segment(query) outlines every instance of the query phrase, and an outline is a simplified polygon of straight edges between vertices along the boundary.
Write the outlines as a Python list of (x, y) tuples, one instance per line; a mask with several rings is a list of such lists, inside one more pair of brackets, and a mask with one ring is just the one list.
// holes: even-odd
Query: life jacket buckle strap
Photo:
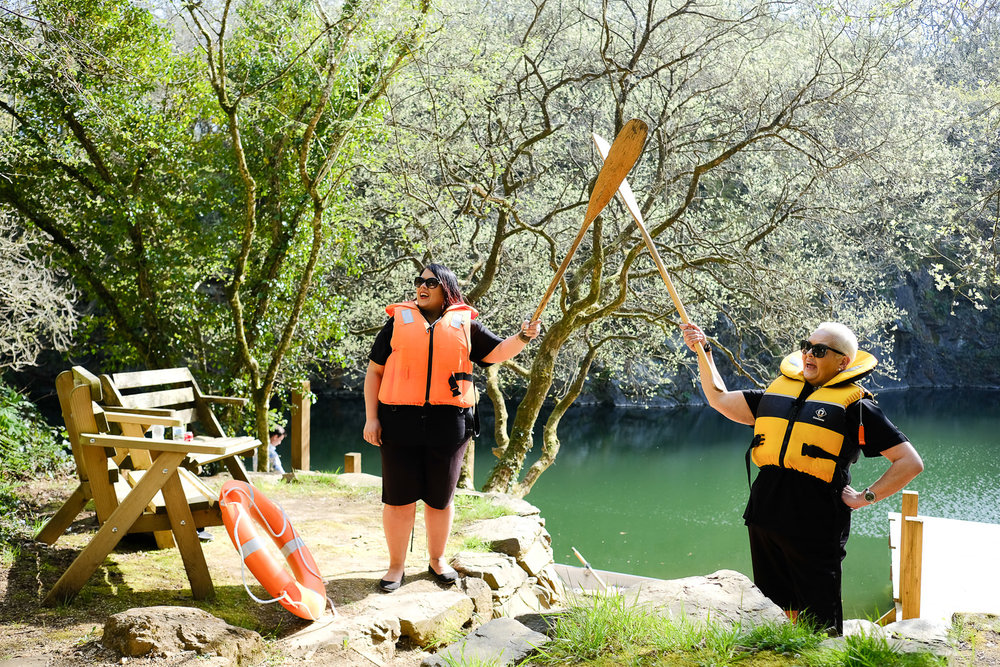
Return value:
[(459, 372), (454, 372), (449, 378), (448, 383), (454, 397), (460, 396), (461, 392), (457, 381), (466, 381), (473, 382), (473, 375), (469, 373)]
[(804, 443), (803, 442), (801, 450), (801, 455), (813, 458), (839, 461), (838, 455), (833, 454), (817, 446)]

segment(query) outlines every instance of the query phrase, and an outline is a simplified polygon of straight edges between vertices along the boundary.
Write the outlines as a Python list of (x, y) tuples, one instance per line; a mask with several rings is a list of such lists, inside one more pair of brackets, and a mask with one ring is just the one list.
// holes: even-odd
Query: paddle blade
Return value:
[(633, 119), (628, 121), (618, 134), (610, 148), (606, 159), (600, 171), (589, 201), (585, 217), (585, 224), (592, 222), (608, 204), (615, 194), (642, 152), (648, 131), (646, 123), (638, 119)]
[[(618, 190), (619, 195), (639, 227), (640, 231), (644, 231), (644, 221), (636, 199), (626, 177), (622, 180)], [(603, 160), (606, 160), (611, 150), (611, 144), (601, 136), (592, 132), (592, 137), (596, 147)]]

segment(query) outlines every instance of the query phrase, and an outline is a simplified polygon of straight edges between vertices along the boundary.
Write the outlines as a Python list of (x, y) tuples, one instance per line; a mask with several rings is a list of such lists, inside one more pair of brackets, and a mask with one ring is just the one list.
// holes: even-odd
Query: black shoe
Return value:
[(429, 565), (428, 568), (428, 572), (441, 584), (451, 585), (455, 583), (458, 577), (458, 573), (453, 569), (449, 568), (449, 570), (439, 574)]
[(378, 584), (379, 589), (384, 592), (392, 592), (400, 588), (405, 578), (405, 575), (402, 575), (399, 581), (393, 581), (389, 580), (381, 579)]

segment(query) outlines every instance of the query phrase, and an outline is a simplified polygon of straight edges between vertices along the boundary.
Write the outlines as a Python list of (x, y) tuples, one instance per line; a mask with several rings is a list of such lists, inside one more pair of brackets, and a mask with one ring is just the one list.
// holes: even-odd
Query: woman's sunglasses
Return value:
[(809, 353), (811, 351), (815, 358), (821, 358), (825, 357), (827, 352), (831, 351), (846, 357), (846, 354), (836, 349), (824, 344), (818, 343), (814, 344), (807, 340), (800, 340), (800, 349), (803, 354)]
[(432, 289), (436, 288), (441, 284), (439, 278), (433, 277), (425, 278), (421, 276), (414, 277), (414, 286), (419, 287), (422, 285), (426, 285), (428, 289)]

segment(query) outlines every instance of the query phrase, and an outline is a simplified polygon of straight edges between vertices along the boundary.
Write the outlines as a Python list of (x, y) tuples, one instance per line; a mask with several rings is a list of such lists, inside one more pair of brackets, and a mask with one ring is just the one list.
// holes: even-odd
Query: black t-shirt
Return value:
[[(470, 359), (479, 366), (484, 368), (492, 365), (481, 360), (488, 356), (503, 339), (494, 334), (474, 319), (471, 323), (470, 333), (471, 343)], [(391, 343), (394, 319), (390, 318), (377, 335), (369, 354), (369, 359), (379, 365), (385, 365), (392, 350)]]
[[(744, 517), (746, 524), (755, 523), (795, 535), (819, 535), (846, 540), (851, 511), (840, 498), (841, 490), (851, 481), (848, 469), (843, 477), (831, 484), (801, 472), (775, 466), (763, 466), (753, 483)], [(842, 451), (852, 464), (862, 452), (867, 457), (877, 457), (885, 450), (907, 441), (907, 437), (888, 420), (874, 401), (866, 398), (847, 407), (847, 428)], [(747, 390), (742, 392), (754, 417), (765, 390)], [(859, 417), (864, 426), (865, 446), (859, 446), (858, 438)]]

